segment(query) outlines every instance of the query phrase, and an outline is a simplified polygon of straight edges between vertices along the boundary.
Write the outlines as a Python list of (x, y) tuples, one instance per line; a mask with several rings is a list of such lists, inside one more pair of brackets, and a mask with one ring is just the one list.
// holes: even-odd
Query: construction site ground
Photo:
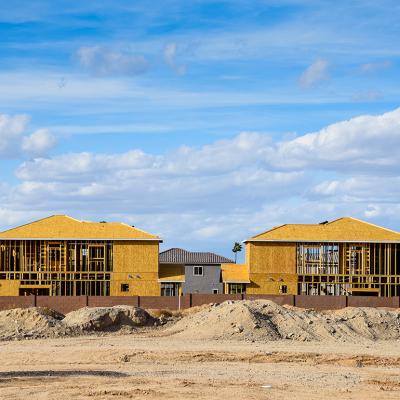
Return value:
[[(282, 307), (269, 303), (238, 302), (206, 307), (175, 319), (162, 316), (162, 324), (158, 325), (142, 310), (84, 310), (66, 317), (63, 329), (55, 327), (50, 313), (34, 309), (21, 311), (15, 310), (0, 313), (0, 330), (14, 321), (16, 333), (10, 336), (10, 332), (0, 342), (0, 399), (69, 399), (295, 399), (400, 399), (400, 349), (398, 335), (399, 310), (352, 309), (325, 313)], [(115, 331), (104, 316), (111, 313), (115, 321), (124, 321), (124, 326)], [(138, 325), (147, 325), (129, 330), (126, 325), (128, 320), (121, 317), (122, 312)], [(45, 335), (46, 320), (52, 326), (52, 335)], [(32, 329), (36, 326), (42, 337), (35, 338)], [(16, 315), (24, 315), (25, 325), (17, 321)], [(291, 335), (298, 325), (300, 335)], [(222, 331), (215, 325), (223, 325)]]
[(0, 398), (9, 400), (30, 398), (39, 400), (60, 399), (238, 399), (400, 399), (400, 347), (398, 342), (387, 342), (370, 345), (305, 343), (282, 341), (256, 344), (246, 342), (185, 340), (167, 337), (139, 337), (135, 335), (68, 338), (2, 342), (0, 346)]

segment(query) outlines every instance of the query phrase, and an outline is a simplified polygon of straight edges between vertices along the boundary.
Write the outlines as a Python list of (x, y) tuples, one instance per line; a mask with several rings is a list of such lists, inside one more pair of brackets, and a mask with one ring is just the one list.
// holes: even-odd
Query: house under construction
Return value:
[(233, 279), (248, 280), (249, 284), (243, 284), (247, 294), (284, 294), (396, 296), (400, 296), (400, 233), (359, 220), (347, 217), (318, 224), (288, 224), (276, 227), (244, 241), (246, 248), (246, 263), (229, 269)]
[(131, 226), (121, 223), (92, 222), (80, 221), (67, 216), (56, 215), (0, 233), (0, 295), (16, 296), (29, 294), (74, 296), (85, 295), (101, 296), (160, 295), (160, 286), (158, 282), (158, 259), (160, 238)]
[[(204, 265), (213, 264), (199, 259), (169, 264), (159, 263), (159, 237), (122, 223), (91, 222), (81, 221), (61, 215), (47, 218), (0, 233), (0, 296), (16, 296), (25, 294), (75, 296), (83, 295), (96, 296), (157, 296), (168, 293), (175, 295), (180, 294), (179, 285), (186, 283), (184, 265), (189, 265), (188, 269), (199, 282), (205, 280)], [(400, 296), (400, 233), (352, 218), (342, 218), (319, 224), (288, 224), (276, 227), (246, 240), (246, 256), (244, 264), (223, 263), (231, 260), (218, 260), (218, 287), (215, 279), (210, 283), (212, 292), (259, 294), (353, 295)]]

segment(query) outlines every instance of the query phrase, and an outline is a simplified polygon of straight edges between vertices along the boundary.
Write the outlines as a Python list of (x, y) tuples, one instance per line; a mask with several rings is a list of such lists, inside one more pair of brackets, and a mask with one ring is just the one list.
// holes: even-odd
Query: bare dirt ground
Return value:
[(0, 399), (7, 399), (141, 399), (230, 399), (325, 399), (339, 397), (343, 399), (400, 399), (400, 347), (398, 342), (382, 342), (365, 345), (326, 343), (302, 343), (285, 340), (265, 343), (258, 343), (231, 341), (200, 341), (168, 337), (144, 337), (138, 334), (116, 336), (64, 338), (0, 342)]
[[(68, 316), (66, 321), (46, 310), (36, 310), (4, 312), (0, 325), (5, 333), (0, 343), (0, 399), (66, 399), (312, 399), (400, 399), (400, 350), (398, 334), (399, 310), (355, 309), (324, 313), (282, 307), (263, 302), (254, 303), (238, 302), (205, 307), (164, 325), (152, 326), (154, 320), (140, 309), (83, 309)], [(118, 325), (122, 329), (116, 330), (112, 328)]]

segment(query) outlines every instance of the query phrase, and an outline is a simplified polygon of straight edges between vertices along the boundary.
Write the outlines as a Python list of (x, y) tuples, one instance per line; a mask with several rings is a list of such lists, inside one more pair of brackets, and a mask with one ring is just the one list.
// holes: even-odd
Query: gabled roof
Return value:
[(396, 242), (400, 243), (400, 233), (392, 230), (350, 217), (343, 217), (330, 222), (318, 224), (287, 224), (276, 227), (248, 239), (244, 242), (269, 241), (305, 242), (309, 241), (314, 242), (322, 241), (323, 242)]
[(171, 249), (161, 252), (159, 256), (159, 263), (165, 263), (182, 264), (195, 265), (197, 264), (202, 265), (208, 265), (226, 263), (232, 263), (233, 261), (225, 257), (209, 252), (193, 252), (178, 248), (171, 248)]
[(48, 239), (63, 240), (74, 239), (87, 240), (91, 239), (96, 240), (155, 240), (160, 241), (159, 237), (146, 232), (123, 223), (109, 222), (93, 222), (81, 221), (65, 215), (55, 215), (5, 231), (0, 233), (0, 239)]

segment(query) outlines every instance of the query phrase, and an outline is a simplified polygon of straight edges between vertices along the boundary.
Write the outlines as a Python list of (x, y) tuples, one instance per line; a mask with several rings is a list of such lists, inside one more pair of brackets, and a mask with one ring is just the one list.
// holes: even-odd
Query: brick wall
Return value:
[(0, 299), (0, 311), (16, 308), (26, 308), (35, 306), (35, 296), (1, 296)]
[(108, 297), (104, 296), (88, 296), (88, 307), (107, 307), (119, 305), (124, 305), (138, 307), (139, 303), (139, 296), (112, 296)]
[(347, 307), (380, 307), (399, 308), (400, 304), (399, 297), (378, 297), (356, 296), (349, 296), (347, 299)]
[(65, 314), (70, 312), (87, 306), (87, 296), (75, 296), (77, 297), (70, 296), (66, 297), (56, 296), (36, 296), (36, 307), (46, 307), (54, 310), (60, 313)]
[(255, 300), (259, 299), (270, 300), (280, 305), (289, 305), (294, 306), (294, 301), (295, 303), (294, 297), (296, 296), (292, 295), (276, 295), (250, 294), (245, 294), (244, 297), (245, 300)]
[(108, 297), (92, 296), (63, 297), (59, 296), (8, 296), (0, 297), (0, 311), (15, 308), (24, 308), (36, 306), (53, 309), (63, 314), (88, 306), (91, 307), (106, 307), (118, 305), (138, 306), (149, 309), (168, 309), (172, 310), (181, 309), (213, 303), (219, 303), (229, 300), (243, 300), (241, 299), (253, 300), (262, 299), (271, 300), (281, 305), (292, 305), (303, 308), (310, 308), (322, 310), (337, 309), (348, 307), (377, 307), (400, 308), (400, 297), (328, 296), (261, 295), (254, 295), (240, 294), (236, 295), (218, 294), (192, 294), (178, 297), (146, 296), (112, 296)]
[(312, 296), (298, 295), (294, 297), (294, 304), (296, 307), (307, 308), (313, 308), (318, 310), (337, 309), (345, 308), (347, 305), (347, 300), (346, 296)]
[(240, 294), (235, 295), (223, 294), (192, 294), (192, 306), (198, 306), (211, 303), (219, 303), (223, 302), (227, 300), (242, 300), (242, 295)]

